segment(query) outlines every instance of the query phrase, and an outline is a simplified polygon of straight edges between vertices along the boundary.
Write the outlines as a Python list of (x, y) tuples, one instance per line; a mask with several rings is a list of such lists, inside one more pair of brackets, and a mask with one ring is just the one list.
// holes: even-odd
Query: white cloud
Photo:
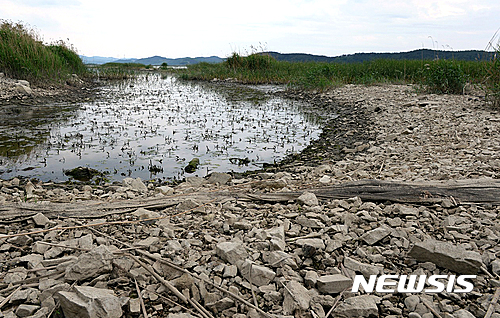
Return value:
[(4, 0), (0, 10), (0, 16), (15, 21), (21, 20), (37, 27), (46, 40), (70, 39), (82, 54), (127, 57), (142, 57), (156, 55), (172, 57), (211, 55), (227, 56), (232, 49), (241, 51), (250, 50), (250, 45), (258, 46), (265, 42), (268, 49), (283, 52), (302, 52), (327, 55), (337, 55), (365, 51), (401, 51), (432, 46), (430, 36), (441, 45), (448, 45), (457, 49), (483, 48), (497, 29), (500, 6), (496, 0), (480, 0), (472, 2), (465, 0), (384, 0), (369, 1), (365, 0), (346, 1), (316, 0), (255, 0), (251, 2), (236, 3), (228, 0), (208, 1), (170, 1), (146, 0), (139, 2), (84, 0)]

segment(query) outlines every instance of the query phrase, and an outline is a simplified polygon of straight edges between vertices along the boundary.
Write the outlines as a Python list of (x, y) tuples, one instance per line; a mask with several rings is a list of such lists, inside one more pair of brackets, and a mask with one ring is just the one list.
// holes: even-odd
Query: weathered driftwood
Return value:
[[(479, 179), (475, 180), (457, 180), (441, 182), (407, 182), (372, 180), (365, 180), (306, 190), (313, 193), (320, 199), (345, 199), (353, 197), (359, 197), (364, 201), (386, 202), (385, 201), (400, 203), (423, 204), (442, 203), (444, 199), (449, 200), (453, 203), (494, 204), (500, 204), (500, 180), (484, 179)], [(277, 202), (282, 202), (296, 199), (303, 192), (291, 192), (287, 193), (257, 194), (247, 194), (246, 197), (253, 200), (259, 200)]]
[(112, 214), (129, 213), (139, 208), (156, 209), (162, 209), (174, 206), (187, 199), (192, 198), (203, 204), (215, 198), (223, 200), (231, 197), (241, 199), (266, 201), (271, 202), (284, 202), (297, 199), (305, 191), (314, 192), (319, 199), (345, 199), (358, 196), (364, 201), (387, 202), (418, 204), (425, 204), (442, 203), (444, 199), (454, 204), (500, 204), (500, 180), (486, 179), (478, 179), (474, 180), (465, 180), (438, 182), (409, 182), (370, 180), (365, 180), (305, 190), (298, 192), (270, 193), (266, 194), (261, 193), (223, 192), (197, 193), (174, 197), (146, 198), (115, 202), (93, 201), (85, 201), (76, 203), (53, 203), (43, 204), (25, 203), (0, 206), (0, 221), (13, 220), (29, 217), (39, 212), (49, 216), (91, 218), (97, 218)]

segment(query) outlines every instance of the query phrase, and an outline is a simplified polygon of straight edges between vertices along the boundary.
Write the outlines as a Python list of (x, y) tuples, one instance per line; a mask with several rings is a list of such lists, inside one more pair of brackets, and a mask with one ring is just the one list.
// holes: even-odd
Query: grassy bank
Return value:
[(19, 79), (24, 79), (39, 84), (43, 84), (64, 83), (67, 78), (73, 73), (84, 77), (87, 73), (87, 69), (80, 58), (72, 47), (61, 41), (49, 45), (43, 44), (42, 40), (36, 31), (20, 23), (14, 23), (0, 19), (0, 72), (4, 72), (8, 77)]
[(498, 60), (490, 61), (423, 60), (378, 60), (360, 63), (283, 62), (277, 61), (270, 56), (255, 54), (243, 57), (235, 53), (223, 63), (217, 64), (202, 63), (189, 66), (187, 70), (176, 70), (181, 78), (198, 80), (227, 79), (231, 78), (244, 83), (269, 83), (286, 84), (296, 88), (322, 90), (336, 85), (349, 84), (402, 83), (418, 84), (429, 91), (437, 93), (461, 93), (467, 83), (478, 85), (488, 90), (490, 88), (497, 92), (500, 88), (495, 88), (491, 85), (499, 85), (495, 78), (499, 76), (500, 70)]

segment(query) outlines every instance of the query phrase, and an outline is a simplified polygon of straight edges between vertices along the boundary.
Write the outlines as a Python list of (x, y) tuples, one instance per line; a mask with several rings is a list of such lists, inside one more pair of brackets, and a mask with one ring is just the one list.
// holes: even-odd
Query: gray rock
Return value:
[(23, 267), (17, 267), (8, 271), (5, 275), (2, 281), (6, 284), (14, 283), (22, 281), (26, 278), (28, 274), (27, 270)]
[(140, 219), (147, 219), (156, 218), (160, 217), (160, 214), (158, 212), (152, 211), (142, 208), (138, 208), (137, 210), (131, 213), (133, 215)]
[(420, 300), (419, 296), (415, 295), (412, 295), (405, 298), (404, 303), (406, 307), (410, 311), (412, 312), (415, 311), (416, 307), (420, 302)]
[(133, 244), (136, 246), (144, 247), (148, 247), (152, 246), (156, 244), (160, 241), (158, 237), (152, 236), (150, 236), (145, 239), (139, 241)]
[(232, 179), (231, 175), (227, 174), (228, 173), (212, 172), (209, 177), (207, 181), (212, 184), (217, 184), (224, 185), (230, 182)]
[(381, 266), (377, 266), (369, 264), (362, 263), (353, 259), (349, 257), (345, 257), (344, 260), (344, 266), (349, 269), (354, 271), (358, 271), (362, 273), (364, 277), (368, 277), (371, 275), (378, 275), (383, 273), (383, 269), (385, 269)]
[(257, 286), (262, 286), (267, 285), (273, 280), (276, 275), (276, 273), (270, 269), (264, 266), (253, 264), (250, 260), (245, 260), (242, 264), (240, 270), (242, 274), (248, 281)]
[(176, 208), (179, 211), (186, 211), (194, 209), (201, 205), (201, 203), (193, 199), (188, 199), (184, 200), (177, 205)]
[(325, 227), (323, 223), (318, 220), (313, 218), (309, 218), (305, 216), (302, 215), (298, 217), (295, 220), (296, 223), (299, 224), (304, 227), (312, 228), (317, 229)]
[(384, 227), (379, 227), (377, 228), (372, 230), (365, 233), (361, 236), (361, 239), (367, 243), (368, 245), (372, 245), (380, 241), (386, 237), (391, 233), (390, 230)]
[(186, 184), (193, 187), (197, 187), (203, 185), (206, 181), (206, 180), (200, 177), (192, 176), (185, 178), (186, 182)]
[(25, 86), (30, 87), (30, 85), (29, 81), (25, 80), (17, 80), (17, 84), (19, 84)]
[(462, 309), (459, 310), (453, 313), (453, 317), (456, 318), (474, 318), (475, 316), (473, 314), (466, 310)]
[(20, 305), (19, 305), (15, 312), (18, 317), (27, 317), (32, 315), (41, 307), (39, 306), (26, 304), (22, 304)]
[(482, 265), (481, 255), (478, 252), (468, 251), (461, 247), (452, 244), (448, 242), (443, 242), (432, 239), (429, 239), (425, 241), (414, 245), (408, 254), (408, 256), (412, 257), (419, 261), (426, 262), (432, 262), (438, 266), (443, 267), (458, 273), (465, 274), (476, 274)]
[(320, 250), (324, 250), (325, 249), (325, 245), (323, 240), (322, 239), (314, 238), (310, 238), (306, 239), (299, 239), (296, 241), (296, 245), (297, 244), (300, 246), (308, 245)]
[(112, 271), (112, 265), (113, 255), (106, 246), (102, 245), (89, 252), (81, 254), (76, 262), (66, 268), (65, 277), (68, 280), (73, 281), (77, 280), (81, 281), (91, 277), (94, 277), (100, 274)]
[(499, 259), (495, 259), (495, 260), (491, 262), (492, 272), (498, 275), (500, 275), (500, 261)]
[(174, 193), (174, 189), (168, 186), (161, 186), (156, 188), (156, 191), (164, 195), (172, 195)]
[(337, 308), (333, 312), (333, 317), (337, 315), (343, 317), (367, 317), (372, 316), (377, 317), (379, 316), (377, 304), (380, 302), (380, 298), (372, 295), (362, 295), (348, 298), (343, 302), (339, 304)]
[(316, 271), (307, 271), (305, 275), (304, 276), (304, 284), (307, 286), (305, 287), (313, 288), (315, 287), (318, 280), (319, 276)]
[(133, 298), (129, 300), (129, 311), (132, 315), (133, 314), (137, 315), (141, 313), (140, 299), (138, 298)]
[(15, 90), (16, 92), (23, 95), (28, 96), (32, 95), (33, 93), (30, 87), (23, 85), (19, 83), (17, 85), (16, 83)]
[(18, 236), (12, 237), (8, 239), (7, 238), (7, 242), (18, 246), (23, 246), (30, 245), (33, 243), (33, 239), (30, 237), (26, 235), (22, 235)]
[(292, 281), (287, 282), (286, 287), (287, 287), (284, 292), (283, 311), (283, 315), (293, 315), (296, 309), (304, 311), (309, 310), (310, 302), (312, 298), (307, 289), (303, 285), (296, 281)]
[(131, 178), (126, 178), (122, 180), (123, 185), (131, 189), (140, 193), (147, 193), (147, 188), (146, 186), (139, 177), (135, 179)]
[(297, 198), (297, 202), (308, 206), (316, 206), (320, 203), (319, 202), (315, 194), (310, 192), (305, 192)]
[(10, 300), (11, 303), (19, 303), (19, 302), (35, 304), (39, 303), (40, 293), (41, 292), (37, 289), (33, 288), (27, 288), (15, 292), (12, 296)]
[(34, 222), (37, 226), (42, 226), (42, 227), (46, 225), (50, 221), (45, 215), (41, 213), (37, 213), (37, 214), (32, 217), (32, 218)]
[(169, 313), (167, 317), (168, 318), (195, 318), (198, 316), (194, 316), (188, 313)]
[(120, 299), (116, 296), (112, 290), (96, 288), (87, 286), (75, 286), (74, 288), (76, 292), (71, 292), (61, 291), (57, 293), (60, 301), (61, 307), (66, 317), (73, 317), (92, 318), (101, 317), (118, 318), (122, 316), (121, 303)]
[(233, 265), (228, 265), (224, 267), (223, 276), (223, 278), (229, 278), (236, 277), (238, 269), (237, 270), (237, 266)]
[(28, 264), (28, 268), (31, 269), (38, 267), (38, 265), (40, 265), (43, 260), (43, 256), (39, 254), (29, 254), (24, 256), (19, 259), (20, 262), (27, 262)]
[(223, 242), (216, 245), (216, 254), (222, 259), (234, 265), (238, 265), (242, 263), (248, 256), (248, 254), (244, 246), (241, 242)]
[(265, 263), (272, 267), (280, 267), (284, 265), (288, 265), (289, 266), (293, 269), (297, 269), (298, 267), (293, 256), (282, 251), (273, 251), (269, 252), (265, 250), (262, 254), (262, 258)]
[(328, 275), (322, 276), (317, 279), (317, 286), (318, 290), (322, 293), (339, 293), (346, 289), (352, 288), (352, 284), (353, 282), (350, 278), (340, 274), (336, 274), (332, 275)]

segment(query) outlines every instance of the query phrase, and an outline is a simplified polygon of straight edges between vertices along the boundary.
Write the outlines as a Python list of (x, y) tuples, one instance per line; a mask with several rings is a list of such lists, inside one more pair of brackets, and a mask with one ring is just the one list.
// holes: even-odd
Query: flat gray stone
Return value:
[(296, 309), (304, 311), (309, 310), (310, 302), (312, 298), (308, 291), (303, 285), (296, 281), (292, 281), (287, 282), (286, 288), (284, 292), (283, 311), (283, 315), (293, 315)]
[(26, 304), (22, 304), (20, 305), (19, 305), (15, 312), (18, 317), (27, 317), (32, 315), (41, 307), (39, 306)]
[(365, 233), (361, 236), (361, 239), (367, 243), (369, 245), (373, 245), (386, 237), (391, 234), (390, 230), (384, 227), (379, 227), (377, 228), (372, 230)]
[(318, 238), (309, 238), (305, 239), (300, 239), (296, 240), (296, 244), (297, 244), (300, 246), (309, 245), (315, 248), (320, 250), (324, 250), (325, 248), (325, 244), (323, 240)]
[(156, 218), (160, 217), (160, 214), (158, 212), (152, 211), (142, 208), (138, 208), (137, 210), (131, 213), (133, 215), (140, 219), (147, 219)]
[(412, 257), (421, 262), (431, 262), (438, 266), (442, 267), (461, 274), (476, 274), (483, 263), (480, 254), (472, 251), (468, 251), (461, 247), (452, 244), (448, 242), (443, 242), (432, 239), (429, 239), (420, 243), (415, 243), (414, 245), (408, 254), (408, 256)]
[(379, 317), (379, 314), (377, 305), (380, 301), (380, 298), (372, 295), (363, 295), (361, 296), (357, 296), (345, 299), (343, 303), (342, 301), (333, 312), (332, 316), (337, 317), (337, 316), (344, 317), (367, 317), (371, 316), (375, 317)]
[(241, 266), (241, 273), (248, 281), (257, 286), (262, 286), (267, 285), (273, 280), (276, 275), (274, 271), (264, 266), (253, 264), (250, 260), (245, 260)]
[(333, 275), (328, 275), (322, 276), (317, 279), (317, 289), (322, 293), (339, 293), (346, 289), (352, 288), (352, 283), (353, 283), (352, 279), (340, 274), (335, 274)]
[(371, 275), (378, 275), (383, 273), (383, 267), (359, 262), (349, 257), (345, 257), (344, 260), (344, 265), (345, 267), (354, 271), (358, 271), (362, 273), (364, 277), (368, 277)]
[(310, 192), (305, 192), (297, 198), (297, 202), (304, 205), (311, 206), (316, 206), (320, 203), (319, 202), (315, 194)]
[(456, 318), (475, 318), (475, 316), (473, 314), (466, 310), (462, 309), (459, 310), (453, 313), (453, 317)]
[(241, 242), (223, 242), (216, 245), (216, 254), (222, 259), (234, 265), (240, 264), (249, 256), (244, 246)]
[(76, 262), (66, 268), (65, 279), (72, 281), (79, 280), (79, 281), (84, 280), (91, 277), (95, 277), (103, 273), (110, 272), (112, 269), (112, 265), (113, 255), (106, 246), (102, 245), (89, 252), (81, 254)]
[(217, 184), (224, 185), (231, 181), (232, 179), (231, 175), (227, 174), (228, 173), (212, 172), (209, 177), (207, 181), (212, 184)]
[(131, 178), (126, 178), (122, 180), (123, 185), (131, 189), (140, 193), (146, 193), (148, 189), (147, 188), (146, 186), (142, 181), (139, 177), (135, 179)]
[(45, 215), (41, 213), (37, 213), (37, 214), (32, 217), (32, 218), (34, 222), (37, 226), (42, 226), (42, 227), (46, 225), (46, 224), (50, 222), (50, 221)]
[(58, 294), (61, 306), (62, 309), (66, 317), (71, 317), (92, 318), (101, 317), (118, 318), (122, 316), (121, 303), (120, 299), (116, 296), (112, 290), (103, 289), (86, 286), (74, 286), (75, 292), (59, 291)]

